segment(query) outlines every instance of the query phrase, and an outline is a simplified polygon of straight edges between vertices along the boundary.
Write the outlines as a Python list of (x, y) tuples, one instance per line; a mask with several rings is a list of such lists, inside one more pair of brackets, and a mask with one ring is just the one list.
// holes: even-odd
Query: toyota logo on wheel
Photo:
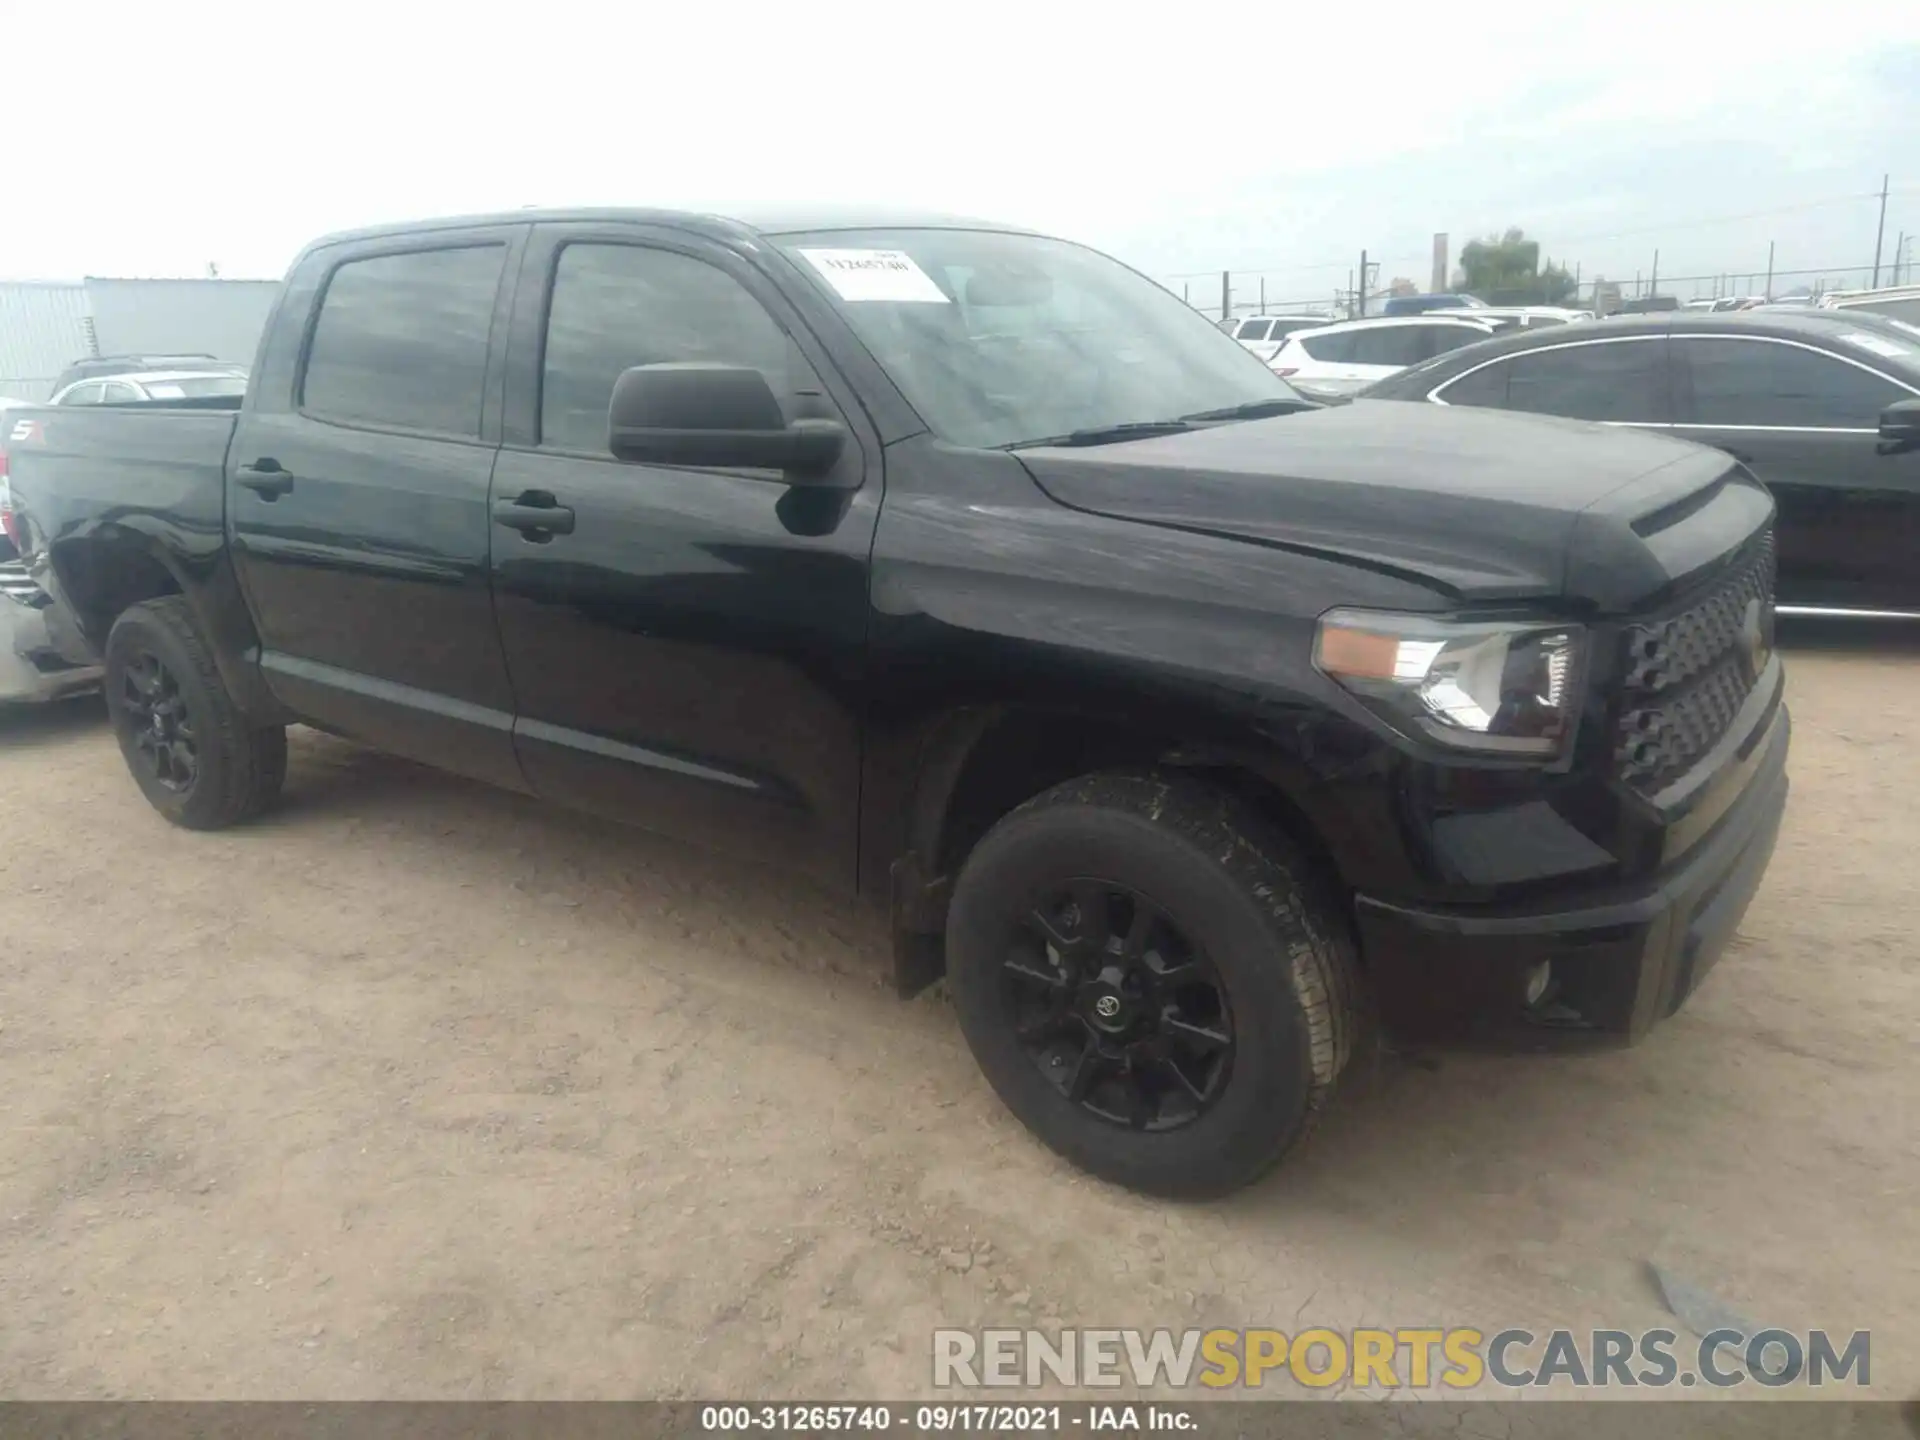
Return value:
[(1112, 1019), (1120, 1013), (1121, 1003), (1118, 997), (1110, 994), (1100, 996), (1095, 1005), (1096, 1012), (1101, 1018)]

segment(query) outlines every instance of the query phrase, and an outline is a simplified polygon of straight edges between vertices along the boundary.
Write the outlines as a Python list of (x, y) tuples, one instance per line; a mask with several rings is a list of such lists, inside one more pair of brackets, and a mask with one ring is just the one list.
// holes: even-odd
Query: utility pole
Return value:
[(1359, 318), (1366, 318), (1368, 263), (1367, 251), (1363, 249), (1360, 254), (1359, 281), (1357, 296), (1357, 311)]
[(1763, 294), (1765, 300), (1771, 303), (1771, 289), (1774, 271), (1775, 249), (1775, 242), (1770, 240), (1767, 267), (1765, 288)]
[(1223, 270), (1221, 277), (1221, 317), (1224, 321), (1230, 317), (1230, 271)]
[(1877, 228), (1873, 270), (1872, 288), (1879, 287), (1884, 226), (1889, 189), (1890, 175), (1883, 175), (1883, 185), (1880, 195), (1879, 219)]
[(1267, 309), (1264, 274), (1259, 279), (1259, 313), (1265, 314)]
[(1649, 285), (1648, 296), (1658, 295), (1658, 275), (1659, 251), (1657, 248), (1653, 254), (1652, 270)]
[(1897, 238), (1893, 256), (1892, 271), (1890, 283), (1898, 286), (1902, 280), (1903, 260), (1907, 239), (1906, 233), (1902, 231)]

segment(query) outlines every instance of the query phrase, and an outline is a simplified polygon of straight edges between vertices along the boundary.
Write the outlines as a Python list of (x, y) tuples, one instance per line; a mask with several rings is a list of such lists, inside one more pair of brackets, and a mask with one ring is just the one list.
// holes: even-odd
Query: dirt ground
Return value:
[(0, 1395), (12, 1397), (912, 1397), (927, 1393), (935, 1325), (1502, 1325), (1644, 1328), (1668, 1321), (1643, 1267), (1657, 1260), (1763, 1324), (1872, 1330), (1875, 1394), (1920, 1392), (1920, 1112), (1911, 1057), (1919, 1023), (1920, 645), (1855, 634), (1801, 640), (1790, 654), (1794, 793), (1775, 863), (1734, 947), (1687, 1009), (1636, 1051), (1581, 1058), (1383, 1057), (1356, 1078), (1309, 1149), (1251, 1192), (1207, 1207), (1149, 1202), (1083, 1178), (1027, 1138), (978, 1078), (943, 996), (893, 1000), (878, 924), (798, 884), (296, 730), (287, 804), (263, 824), (215, 836), (171, 831), (138, 796), (92, 701), (0, 717)]

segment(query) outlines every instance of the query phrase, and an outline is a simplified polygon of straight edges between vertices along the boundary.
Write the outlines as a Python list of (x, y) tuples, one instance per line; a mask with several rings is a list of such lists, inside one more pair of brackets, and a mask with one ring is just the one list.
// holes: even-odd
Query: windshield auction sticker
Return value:
[(799, 252), (816, 268), (842, 299), (849, 302), (950, 303), (949, 298), (907, 253), (896, 250), (801, 248)]

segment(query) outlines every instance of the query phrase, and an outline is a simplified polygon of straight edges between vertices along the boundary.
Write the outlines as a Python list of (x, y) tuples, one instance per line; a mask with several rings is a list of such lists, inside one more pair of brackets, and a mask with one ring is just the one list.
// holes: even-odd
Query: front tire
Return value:
[(948, 976), (964, 1035), (990, 1083), (1016, 1116), (1050, 1147), (1097, 1176), (1145, 1192), (1186, 1198), (1224, 1194), (1252, 1181), (1307, 1136), (1348, 1060), (1360, 1028), (1359, 976), (1349, 933), (1293, 845), (1232, 796), (1192, 780), (1102, 773), (1069, 781), (1019, 807), (996, 825), (970, 855), (955, 885), (947, 932)]
[(150, 804), (167, 819), (188, 829), (221, 829), (259, 813), (276, 798), (284, 781), (287, 760), (285, 728), (252, 724), (230, 696), (182, 598), (174, 596), (133, 605), (116, 620), (105, 646), (105, 691), (113, 730), (126, 763)]

